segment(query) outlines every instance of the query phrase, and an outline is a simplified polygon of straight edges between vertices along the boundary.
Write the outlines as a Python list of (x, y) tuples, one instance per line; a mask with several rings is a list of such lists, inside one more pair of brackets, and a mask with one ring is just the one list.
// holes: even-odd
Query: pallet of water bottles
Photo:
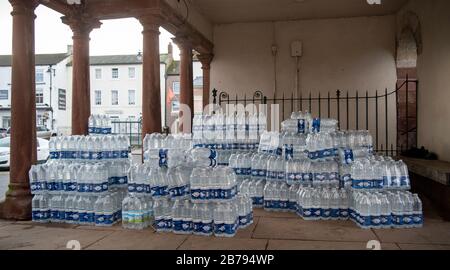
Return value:
[(107, 135), (103, 136), (70, 136), (52, 137), (49, 142), (50, 160), (61, 160), (85, 162), (95, 162), (107, 160), (128, 159), (130, 151), (129, 142), (128, 138), (123, 135)]
[(88, 129), (89, 135), (108, 135), (112, 133), (111, 120), (109, 116), (105, 115), (90, 115), (88, 122)]
[(238, 229), (242, 229), (250, 226), (253, 222), (253, 212), (250, 199), (245, 196), (240, 196), (235, 199), (227, 202), (215, 203), (195, 203), (190, 200), (178, 199), (174, 201), (168, 200), (154, 200), (154, 227), (157, 232), (172, 232), (176, 234), (191, 234), (205, 236), (209, 236), (213, 235), (217, 237), (233, 237), (236, 233)]

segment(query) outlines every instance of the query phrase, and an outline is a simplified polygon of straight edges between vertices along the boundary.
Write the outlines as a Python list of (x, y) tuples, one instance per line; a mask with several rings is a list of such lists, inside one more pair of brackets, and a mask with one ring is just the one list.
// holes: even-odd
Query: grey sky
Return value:
[[(136, 19), (132, 18), (128, 19), (123, 19), (102, 21), (103, 25), (98, 29), (91, 31), (90, 54), (93, 55), (130, 54), (137, 54), (139, 50), (142, 50), (142, 27)], [(72, 44), (72, 32), (68, 26), (62, 23), (60, 18), (62, 15), (44, 6), (40, 5), (35, 12), (37, 17), (35, 23), (35, 27), (36, 53), (55, 53), (66, 52), (68, 44)], [(11, 54), (12, 40), (12, 18), (10, 14), (12, 10), (11, 6), (8, 0), (0, 0), (0, 54)], [(160, 53), (167, 53), (167, 46), (173, 36), (165, 30), (161, 28), (160, 43)], [(179, 59), (179, 49), (174, 45), (174, 50), (175, 58)]]

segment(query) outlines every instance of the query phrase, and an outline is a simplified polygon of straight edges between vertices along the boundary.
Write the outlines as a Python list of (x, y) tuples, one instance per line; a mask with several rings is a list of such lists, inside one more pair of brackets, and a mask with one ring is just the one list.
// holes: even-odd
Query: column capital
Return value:
[(159, 28), (163, 23), (164, 19), (161, 15), (153, 14), (144, 14), (137, 17), (136, 17), (144, 28), (143, 32), (147, 32), (150, 31), (159, 34)]
[(62, 17), (62, 22), (67, 25), (72, 29), (74, 36), (74, 38), (84, 36), (89, 36), (90, 32), (94, 29), (100, 27), (102, 23), (97, 19), (89, 16), (85, 14), (79, 14), (71, 16), (66, 16)]
[(198, 60), (200, 61), (202, 65), (202, 69), (210, 69), (210, 64), (214, 56), (214, 54), (210, 53), (204, 54), (206, 53), (202, 53), (202, 54), (197, 55)]
[(172, 38), (173, 42), (181, 49), (179, 50), (188, 49), (192, 50), (193, 46), (193, 44), (191, 40), (190, 40), (188, 36), (177, 36), (174, 38)]
[(12, 16), (17, 15), (27, 15), (34, 16), (35, 18), (34, 12), (35, 8), (40, 4), (37, 0), (9, 0), (10, 3), (13, 8), (13, 10), (11, 13)]

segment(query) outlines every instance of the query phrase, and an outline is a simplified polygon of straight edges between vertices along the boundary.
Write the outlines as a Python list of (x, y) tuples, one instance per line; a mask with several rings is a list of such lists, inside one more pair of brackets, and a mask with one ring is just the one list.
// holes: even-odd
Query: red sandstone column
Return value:
[[(180, 105), (182, 104), (186, 105), (190, 108), (191, 114), (190, 116), (192, 120), (194, 112), (193, 89), (193, 82), (192, 45), (187, 38), (183, 37), (177, 37), (172, 40), (179, 46), (180, 52)], [(191, 131), (188, 127), (184, 127), (182, 123), (180, 125), (180, 131), (184, 133), (190, 133)], [(179, 119), (183, 119), (183, 113), (180, 109)]]
[(88, 121), (90, 114), (90, 77), (89, 54), (89, 33), (95, 28), (100, 27), (101, 23), (97, 20), (85, 17), (81, 16), (67, 17), (63, 17), (63, 23), (69, 25), (73, 32), (73, 49), (72, 72), (72, 135), (88, 135)]
[(0, 217), (5, 219), (26, 220), (31, 218), (31, 204), (32, 196), (30, 192), (30, 188), (28, 174), (30, 168), (36, 161), (36, 126), (35, 85), (34, 23), (35, 17), (34, 10), (38, 5), (37, 1), (27, 0), (10, 0), (13, 10), (11, 14), (13, 18), (12, 70), (11, 87), (11, 135), (10, 170), (10, 182), (8, 191), (4, 202), (0, 203)]
[(210, 64), (213, 58), (213, 54), (201, 54), (197, 56), (202, 65), (203, 75), (203, 109), (209, 104), (210, 90)]
[(161, 105), (160, 70), (159, 47), (159, 27), (161, 23), (160, 19), (156, 16), (146, 16), (140, 17), (139, 20), (143, 26), (143, 72), (142, 105), (142, 134), (143, 138), (147, 134), (156, 133), (156, 132), (160, 133), (162, 128), (161, 119)]

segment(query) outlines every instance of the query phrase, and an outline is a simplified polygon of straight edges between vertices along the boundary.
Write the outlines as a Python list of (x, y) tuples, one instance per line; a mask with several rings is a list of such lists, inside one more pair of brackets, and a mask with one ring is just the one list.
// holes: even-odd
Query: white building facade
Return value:
[[(108, 115), (115, 122), (139, 122), (142, 114), (142, 61), (140, 53), (135, 55), (90, 56), (90, 89), (91, 113)], [(42, 126), (59, 134), (71, 134), (72, 93), (72, 64), (71, 45), (67, 53), (57, 54), (36, 54), (36, 115), (37, 126)], [(161, 126), (167, 125), (166, 109), (169, 113), (173, 106), (168, 106), (167, 97), (167, 89), (173, 89), (175, 95), (179, 95), (179, 75), (177, 69), (179, 62), (174, 60), (171, 45), (169, 45), (169, 54), (160, 54), (160, 75), (161, 97)], [(0, 128), (9, 129), (11, 122), (11, 55), (0, 55)], [(194, 79), (199, 79), (202, 75), (201, 63), (194, 56), (193, 69)]]
[[(68, 87), (67, 64), (71, 59), (70, 53), (64, 53), (60, 54), (44, 54), (36, 55), (36, 73), (35, 77), (36, 83), (36, 124), (40, 127), (44, 127), (57, 133), (63, 133), (66, 128), (70, 126), (70, 120), (69, 103), (71, 99), (70, 93), (68, 93)], [(11, 115), (11, 55), (0, 55), (0, 127), (7, 129), (10, 127)]]

